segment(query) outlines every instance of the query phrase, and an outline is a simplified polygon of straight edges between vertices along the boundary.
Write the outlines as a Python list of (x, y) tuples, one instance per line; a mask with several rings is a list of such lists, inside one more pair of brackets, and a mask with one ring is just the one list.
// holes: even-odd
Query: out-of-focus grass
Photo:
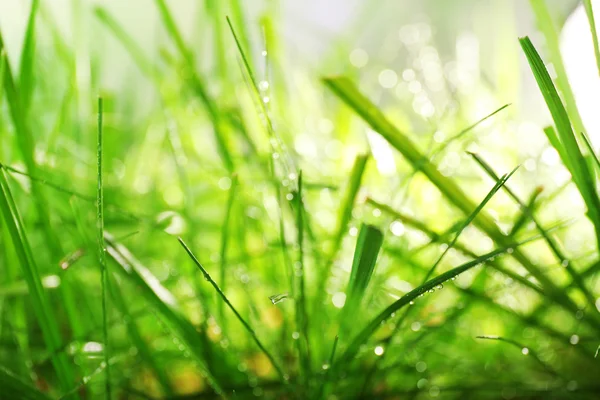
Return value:
[[(541, 56), (528, 38), (520, 39), (527, 60), (555, 125), (542, 129), (516, 119), (523, 105), (504, 95), (521, 80), (517, 69), (491, 77), (469, 58), (472, 38), (458, 39), (456, 61), (438, 53), (430, 26), (419, 23), (401, 28), (397, 48), (407, 57), (402, 65), (380, 65), (375, 55), (342, 43), (319, 67), (342, 75), (320, 79), (289, 61), (274, 5), (254, 24), (240, 1), (209, 1), (197, 15), (210, 37), (189, 41), (173, 15), (174, 2), (153, 1), (161, 23), (160, 34), (167, 40), (157, 61), (150, 57), (116, 16), (100, 6), (89, 12), (93, 37), (118, 42), (146, 80), (142, 91), (130, 81), (117, 91), (104, 88), (102, 77), (109, 73), (99, 44), (71, 46), (62, 37), (43, 1), (33, 1), (18, 64), (0, 40), (0, 398), (329, 398), (593, 398), (598, 391), (599, 288), (597, 158), (580, 121), (560, 57), (551, 8), (543, 1), (530, 1), (548, 48)], [(557, 73), (554, 82), (543, 63), (551, 59)]]

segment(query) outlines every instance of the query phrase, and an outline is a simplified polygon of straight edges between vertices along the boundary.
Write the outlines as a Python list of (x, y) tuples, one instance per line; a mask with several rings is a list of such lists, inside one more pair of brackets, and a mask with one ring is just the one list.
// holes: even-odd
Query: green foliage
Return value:
[[(361, 54), (350, 31), (318, 65), (317, 73), (336, 71), (321, 81), (290, 58), (275, 1), (259, 14), (239, 0), (212, 0), (198, 5), (189, 31), (181, 22), (176, 2), (159, 0), (150, 3), (159, 23), (153, 30), (157, 45), (152, 50), (136, 39), (134, 26), (102, 4), (89, 8), (73, 2), (73, 19), (92, 18), (72, 42), (57, 25), (48, 2), (33, 0), (25, 18), (22, 48), (15, 55), (0, 34), (0, 399), (229, 398), (342, 399), (359, 398), (595, 398), (598, 387), (600, 201), (597, 190), (600, 162), (581, 120), (560, 56), (553, 12), (543, 0), (530, 0), (547, 48), (542, 58), (527, 36), (519, 41), (554, 125), (528, 132), (531, 148), (518, 148), (512, 130), (521, 133), (521, 104), (498, 93), (512, 93), (493, 84), (518, 85), (518, 71), (503, 71), (498, 82), (482, 61), (480, 77), (462, 88), (464, 71), (431, 43), (408, 43), (432, 35), (420, 25), (408, 28), (408, 42), (401, 29), (403, 72), (384, 83), (389, 55)], [(119, 81), (107, 53), (117, 46), (132, 66)], [(591, 2), (584, 1), (598, 61), (600, 57)], [(431, 76), (436, 57), (440, 58), (439, 86), (433, 87)], [(547, 57), (558, 74), (553, 81), (544, 63)], [(566, 177), (562, 183), (553, 181), (557, 169)]]

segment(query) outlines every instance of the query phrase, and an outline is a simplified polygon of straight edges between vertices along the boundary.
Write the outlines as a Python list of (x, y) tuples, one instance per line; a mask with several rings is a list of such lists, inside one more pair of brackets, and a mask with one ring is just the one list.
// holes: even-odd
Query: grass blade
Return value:
[(101, 292), (102, 318), (104, 349), (104, 360), (106, 367), (104, 371), (105, 375), (105, 379), (106, 399), (111, 400), (111, 394), (109, 352), (108, 325), (107, 292), (109, 284), (106, 260), (106, 250), (104, 240), (104, 216), (103, 173), (103, 101), (101, 97), (98, 100), (97, 141), (97, 217), (96, 221), (98, 254), (98, 259), (101, 271)]
[(221, 298), (233, 312), (244, 327), (248, 331), (259, 348), (267, 357), (281, 378), (282, 382), (287, 383), (287, 380), (283, 371), (272, 355), (264, 346), (253, 329), (239, 313), (216, 283), (211, 277), (189, 248), (181, 238), (178, 239), (181, 245), (195, 264), (200, 270), (205, 278), (215, 289)]
[[(3, 167), (0, 169), (0, 212), (7, 227), (24, 276), (29, 289), (29, 296), (46, 345), (50, 353), (61, 347), (61, 338), (55, 314), (50, 302), (45, 293), (38, 269), (33, 258), (32, 252), (27, 238), (21, 218), (16, 208)], [(74, 381), (71, 366), (64, 354), (56, 354), (51, 359), (59, 381), (61, 389), (68, 390)], [(78, 398), (76, 395), (71, 398)]]
[[(456, 183), (444, 176), (440, 172), (417, 148), (410, 139), (397, 129), (371, 101), (362, 94), (348, 78), (344, 77), (324, 78), (324, 83), (342, 100), (367, 122), (373, 129), (381, 135), (407, 159), (415, 168), (423, 172), (448, 200), (467, 215), (471, 214), (476, 205), (467, 197)], [(536, 265), (524, 254), (517, 249), (512, 256), (521, 263), (542, 285), (556, 302), (570, 312), (577, 312), (577, 307), (573, 301), (544, 274), (540, 268)], [(473, 223), (484, 232), (501, 247), (509, 247), (513, 240), (505, 236), (490, 216), (485, 211), (478, 214)], [(600, 331), (600, 323), (594, 323), (594, 328)]]
[[(231, 180), (231, 184), (229, 191), (226, 207), (225, 218), (222, 226), (221, 233), (220, 260), (220, 283), (222, 290), (226, 290), (226, 279), (227, 257), (227, 253), (229, 238), (231, 235), (231, 219), (233, 212), (233, 208), (238, 182), (238, 177), (235, 173)], [(223, 324), (223, 329), (225, 332), (225, 322), (226, 320), (224, 316), (223, 303), (219, 301), (219, 313), (221, 320), (221, 324)]]
[(359, 306), (364, 297), (374, 271), (378, 255), (380, 251), (383, 241), (383, 233), (377, 228), (373, 226), (363, 224), (357, 239), (351, 271), (349, 282), (346, 291), (346, 301), (340, 316), (340, 324), (345, 335), (349, 330), (349, 324), (358, 311)]
[[(600, 202), (595, 187), (595, 183), (575, 137), (568, 114), (542, 60), (528, 37), (520, 38), (521, 45), (555, 124), (558, 135), (549, 139), (564, 160), (568, 160), (566, 164), (581, 195), (587, 207), (587, 213), (588, 217), (595, 227), (598, 244), (600, 249)], [(561, 145), (556, 145), (559, 141)]]
[(591, 0), (583, 0), (583, 4), (585, 9), (589, 24), (592, 37), (593, 44), (596, 61), (599, 74), (600, 74), (600, 49), (597, 32), (596, 25)]
[(576, 104), (575, 97), (569, 83), (568, 78), (561, 54), (558, 30), (555, 25), (547, 5), (546, 0), (530, 0), (530, 4), (534, 12), (538, 27), (544, 36), (550, 59), (556, 72), (556, 83), (561, 93), (564, 97), (567, 111), (572, 120), (574, 128), (578, 132), (585, 132), (584, 125), (580, 115)]
[(21, 54), (19, 80), (19, 91), (21, 95), (22, 107), (26, 115), (28, 112), (34, 87), (34, 75), (33, 71), (34, 63), (34, 55), (36, 42), (35, 33), (36, 17), (39, 4), (39, 0), (32, 0), (31, 7), (25, 35), (23, 48)]

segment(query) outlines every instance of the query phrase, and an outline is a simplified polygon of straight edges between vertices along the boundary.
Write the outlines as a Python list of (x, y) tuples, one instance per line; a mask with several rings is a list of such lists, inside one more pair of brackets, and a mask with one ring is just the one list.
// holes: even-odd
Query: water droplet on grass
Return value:
[(289, 295), (286, 291), (285, 293), (278, 294), (270, 296), (269, 298), (273, 305), (277, 304), (285, 300), (289, 297)]
[(300, 336), (300, 333), (298, 332), (294, 332), (292, 333), (292, 337), (294, 340), (298, 340)]
[(522, 352), (523, 355), (528, 355), (529, 353), (529, 349), (526, 347), (524, 347), (521, 352)]
[(578, 335), (574, 334), (570, 337), (570, 342), (573, 346), (574, 345), (578, 344), (580, 339)]
[(375, 355), (379, 356), (383, 355), (384, 351), (384, 348), (381, 346), (376, 346), (374, 349), (374, 351)]

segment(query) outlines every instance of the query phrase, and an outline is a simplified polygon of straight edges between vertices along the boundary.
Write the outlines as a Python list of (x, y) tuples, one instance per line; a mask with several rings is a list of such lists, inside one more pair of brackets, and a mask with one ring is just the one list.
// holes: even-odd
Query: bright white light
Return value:
[[(561, 33), (560, 47), (568, 78), (576, 99), (577, 107), (580, 113), (587, 131), (594, 147), (600, 146), (600, 115), (597, 110), (600, 103), (600, 77), (594, 53), (591, 33), (583, 5), (579, 5), (568, 18)], [(600, 12), (600, 1), (592, 0), (592, 6), (596, 15)], [(596, 27), (600, 30), (600, 24), (596, 18)]]
[(332, 301), (333, 305), (337, 308), (341, 308), (344, 306), (346, 299), (346, 294), (342, 292), (336, 292), (332, 297)]
[(374, 350), (375, 355), (379, 356), (383, 355), (384, 351), (384, 348), (381, 346), (376, 346)]
[(396, 174), (396, 166), (393, 152), (389, 143), (373, 130), (367, 130), (367, 139), (371, 148), (372, 153), (375, 160), (377, 168), (382, 175), (389, 176)]

